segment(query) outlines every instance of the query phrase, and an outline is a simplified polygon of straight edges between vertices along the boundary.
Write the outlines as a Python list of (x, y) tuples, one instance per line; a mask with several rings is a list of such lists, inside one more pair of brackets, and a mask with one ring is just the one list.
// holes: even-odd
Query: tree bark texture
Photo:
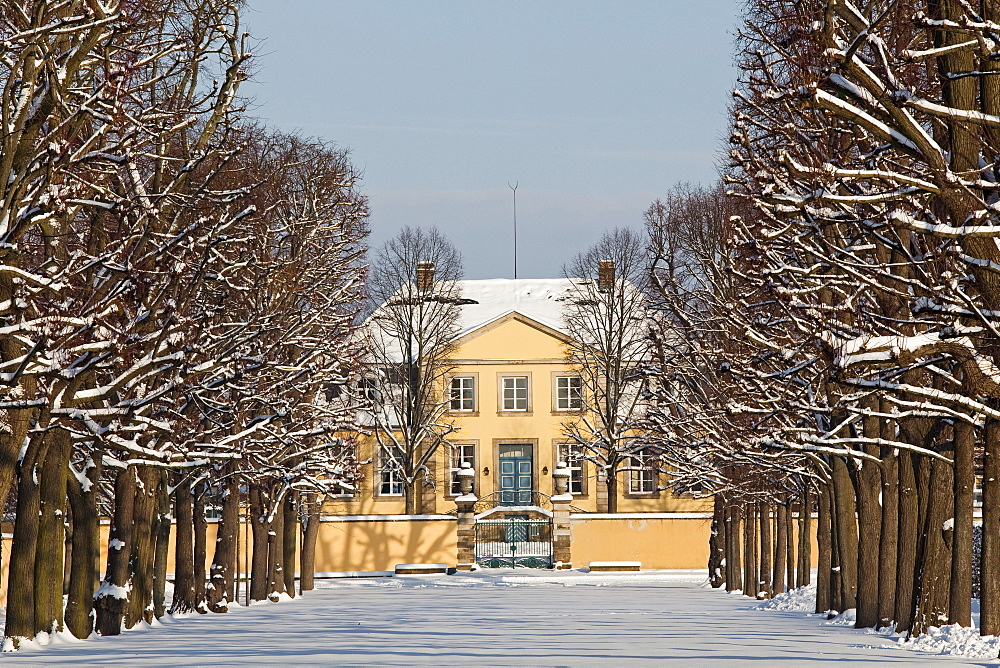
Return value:
[(962, 421), (956, 421), (954, 428), (954, 512), (952, 546), (951, 592), (949, 614), (949, 623), (968, 627), (972, 626), (971, 608), (972, 582), (973, 504), (975, 478), (974, 463), (975, 430), (972, 424)]
[(171, 607), (171, 613), (185, 613), (195, 610), (197, 602), (195, 598), (194, 580), (193, 541), (194, 528), (193, 523), (193, 501), (191, 481), (185, 476), (176, 485), (174, 493), (174, 501), (176, 529), (175, 544), (175, 573), (174, 592)]
[(193, 553), (194, 587), (196, 606), (196, 611), (203, 614), (208, 612), (206, 597), (207, 529), (207, 522), (205, 510), (205, 498), (207, 485), (199, 482), (193, 501), (193, 520), (194, 532)]
[(16, 647), (21, 640), (32, 638), (35, 634), (35, 595), (33, 586), (41, 500), (37, 481), (40, 474), (38, 470), (45, 446), (44, 433), (35, 433), (30, 438), (28, 447), (17, 466), (17, 503), (9, 570), (9, 584), (25, 582), (25, 586), (8, 586), (5, 628), (5, 637), (13, 639)]
[(298, 517), (296, 496), (293, 492), (289, 492), (283, 505), (283, 520), (282, 555), (284, 590), (290, 597), (295, 597), (295, 571), (298, 530)]
[(951, 466), (935, 458), (931, 463), (927, 509), (923, 531), (917, 608), (910, 635), (918, 635), (926, 632), (929, 626), (939, 626), (948, 619), (950, 604), (951, 558), (951, 530), (946, 523), (953, 518), (953, 478)]
[(856, 607), (858, 548), (858, 531), (854, 488), (847, 465), (841, 457), (833, 457), (833, 491), (834, 517), (836, 524), (838, 555), (837, 561), (840, 585), (840, 611)]
[[(980, 579), (980, 631), (982, 635), (1000, 635), (1000, 419), (987, 418), (985, 425), (984, 446), (981, 572)], [(1000, 408), (1000, 400), (990, 400), (989, 404), (993, 409)]]
[(914, 460), (914, 455), (906, 451), (901, 451), (898, 458), (899, 483), (897, 577), (894, 618), (897, 632), (908, 631), (913, 623), (914, 597), (916, 582), (918, 531), (919, 502), (917, 495)]
[(710, 534), (708, 568), (710, 585), (714, 588), (720, 588), (725, 582), (725, 575), (722, 568), (725, 560), (725, 502), (722, 494), (716, 494), (713, 501), (713, 516)]
[(277, 507), (273, 509), (271, 525), (268, 534), (268, 577), (269, 585), (268, 598), (273, 601), (277, 601), (280, 594), (285, 592), (284, 570), (284, 522), (285, 516), (283, 509), (285, 498), (275, 500)]
[(311, 591), (314, 587), (314, 581), (316, 550), (320, 525), (320, 505), (315, 494), (308, 494), (304, 500), (305, 505), (302, 526), (302, 546), (300, 556), (300, 592)]
[(99, 518), (97, 502), (102, 465), (101, 452), (93, 454), (84, 473), (87, 484), (86, 488), (76, 476), (68, 476), (68, 497), (73, 513), (73, 544), (65, 618), (66, 627), (76, 637), (82, 639), (89, 637), (94, 629), (93, 605), (97, 582), (99, 578), (99, 561), (100, 549)]
[(218, 527), (218, 535), (211, 569), (208, 596), (209, 609), (213, 612), (227, 612), (230, 604), (236, 604), (236, 574), (239, 570), (237, 551), (239, 536), (239, 483), (231, 476), (226, 484), (222, 507), (222, 513)]
[(899, 517), (898, 458), (888, 447), (882, 459), (881, 475), (882, 491), (882, 509), (879, 554), (879, 618), (878, 627), (882, 628), (891, 626), (895, 618), (895, 600), (897, 584), (898, 540)]
[(267, 510), (263, 497), (263, 493), (257, 485), (250, 485), (249, 498), (250, 518), (252, 534), (252, 546), (251, 550), (252, 560), (250, 579), (250, 601), (257, 601), (266, 600), (268, 593), (268, 537), (270, 530), (270, 524), (267, 519)]
[(44, 436), (50, 443), (40, 464), (41, 476), (39, 489), (40, 513), (34, 572), (35, 621), (35, 633), (51, 633), (62, 629), (63, 611), (63, 579), (67, 485), (70, 450), (69, 434), (65, 430), (55, 429)]
[(114, 510), (108, 552), (108, 564), (104, 579), (95, 597), (96, 619), (96, 627), (99, 634), (107, 636), (120, 634), (128, 603), (129, 565), (132, 549), (134, 500), (137, 484), (136, 467), (131, 465), (119, 472), (115, 484)]
[(134, 498), (134, 538), (132, 550), (132, 589), (125, 619), (125, 628), (131, 628), (141, 621), (152, 622), (152, 597), (154, 546), (153, 522), (156, 504), (156, 489), (160, 473), (155, 467), (143, 466), (138, 469), (138, 485)]
[(780, 501), (775, 506), (775, 533), (773, 566), (771, 582), (771, 591), (772, 595), (785, 592), (786, 563), (788, 543), (787, 528), (788, 506)]
[(807, 484), (802, 492), (799, 519), (798, 552), (796, 579), (796, 586), (800, 587), (810, 584), (811, 578), (812, 550), (812, 517), (813, 496)]
[(172, 518), (170, 511), (171, 502), (169, 492), (168, 478), (165, 471), (159, 471), (159, 479), (156, 494), (156, 505), (154, 530), (155, 542), (153, 569), (153, 613), (156, 619), (163, 617), (166, 613), (165, 600), (165, 594), (167, 571), (167, 562), (169, 553)]
[(818, 502), (818, 508), (817, 547), (818, 555), (816, 613), (821, 614), (833, 609), (831, 594), (832, 564), (832, 549), (831, 542), (833, 533), (832, 528), (830, 507), (831, 503), (831, 494), (830, 485), (825, 485), (819, 489)]
[(760, 558), (757, 592), (757, 598), (770, 598), (772, 594), (771, 578), (772, 574), (772, 558), (774, 549), (772, 529), (771, 503), (759, 502), (757, 508), (759, 523), (760, 547)]

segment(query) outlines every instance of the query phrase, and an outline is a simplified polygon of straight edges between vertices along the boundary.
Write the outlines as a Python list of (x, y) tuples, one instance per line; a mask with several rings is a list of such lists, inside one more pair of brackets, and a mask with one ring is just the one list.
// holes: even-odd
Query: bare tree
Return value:
[(564, 423), (565, 434), (580, 447), (585, 458), (596, 464), (606, 492), (605, 511), (616, 513), (623, 475), (629, 476), (626, 489), (643, 493), (658, 492), (658, 453), (653, 449), (645, 432), (646, 380), (651, 351), (648, 334), (650, 324), (645, 290), (648, 273), (646, 244), (642, 234), (627, 228), (619, 228), (605, 234), (596, 244), (564, 267), (564, 275), (574, 281), (574, 289), (563, 314), (569, 336), (567, 359), (581, 374), (580, 398), (582, 410), (579, 417)]
[(461, 257), (453, 245), (435, 229), (404, 228), (399, 235), (385, 243), (376, 256), (370, 271), (368, 287), (369, 296), (375, 309), (366, 322), (366, 355), (361, 387), (362, 399), (368, 407), (372, 434), (376, 444), (376, 484), (382, 493), (403, 493), (406, 513), (421, 513), (424, 486), (434, 484), (433, 465), (435, 453), (455, 427), (441, 419), (446, 409), (443, 380), (451, 368), (452, 342), (457, 333), (461, 296), (459, 279), (462, 275)]

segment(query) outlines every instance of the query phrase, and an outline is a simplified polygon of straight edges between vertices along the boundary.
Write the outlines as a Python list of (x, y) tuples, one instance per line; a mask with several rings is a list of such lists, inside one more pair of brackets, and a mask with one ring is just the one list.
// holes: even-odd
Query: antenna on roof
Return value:
[(517, 236), (516, 213), (516, 192), (519, 182), (515, 182), (512, 186), (508, 180), (508, 185), (511, 189), (513, 193), (513, 271), (513, 276), (515, 280), (517, 277)]

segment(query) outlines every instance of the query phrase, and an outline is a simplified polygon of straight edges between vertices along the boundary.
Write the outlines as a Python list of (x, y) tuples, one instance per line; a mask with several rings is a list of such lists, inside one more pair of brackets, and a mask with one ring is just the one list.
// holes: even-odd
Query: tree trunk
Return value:
[(914, 455), (906, 451), (900, 451), (898, 459), (899, 494), (898, 511), (899, 520), (898, 525), (897, 580), (894, 617), (897, 632), (908, 631), (912, 624), (914, 612), (914, 595), (916, 584), (919, 500), (918, 502), (915, 476)]
[(194, 534), (193, 553), (194, 587), (196, 606), (196, 611), (205, 615), (208, 611), (206, 596), (207, 530), (207, 522), (205, 510), (207, 487), (206, 483), (199, 483), (193, 500), (193, 518)]
[(779, 501), (775, 508), (775, 530), (774, 555), (771, 588), (772, 595), (783, 593), (785, 589), (786, 562), (788, 543), (787, 528), (788, 506)]
[(609, 466), (606, 473), (607, 507), (607, 513), (618, 513), (618, 475), (617, 466)]
[(160, 470), (156, 498), (155, 545), (153, 572), (153, 614), (157, 619), (162, 617), (166, 614), (165, 601), (165, 591), (170, 537), (172, 525), (172, 517), (170, 513), (170, 502), (168, 478), (166, 472)]
[(84, 473), (89, 484), (85, 487), (76, 476), (68, 476), (68, 496), (73, 515), (73, 544), (65, 618), (66, 627), (77, 638), (84, 639), (92, 635), (94, 622), (93, 615), (94, 595), (98, 578), (100, 551), (99, 518), (97, 503), (102, 465), (102, 452), (92, 454)]
[(745, 512), (744, 525), (744, 595), (755, 597), (759, 589), (757, 588), (759, 576), (757, 561), (756, 512), (756, 503), (749, 502), (744, 505)]
[(898, 458), (890, 448), (886, 448), (882, 461), (881, 473), (882, 493), (882, 509), (879, 554), (879, 590), (878, 594), (879, 614), (878, 628), (890, 627), (894, 620), (897, 582), (898, 538), (899, 519), (898, 506), (899, 493), (898, 484)]
[[(874, 628), (878, 626), (879, 618), (879, 583), (880, 559), (879, 555), (882, 512), (878, 499), (881, 487), (881, 474), (876, 464), (868, 460), (857, 462), (858, 469), (855, 478), (857, 482), (856, 492), (858, 513), (858, 531), (856, 615), (855, 628)], [(876, 423), (874, 433), (869, 433), (867, 426), (865, 432), (868, 437), (879, 438)], [(874, 418), (865, 418), (866, 423), (875, 422)], [(864, 449), (871, 455), (871, 446)]]
[(134, 541), (132, 551), (132, 589), (125, 619), (125, 628), (131, 628), (141, 621), (152, 621), (152, 593), (154, 548), (153, 523), (156, 501), (156, 489), (160, 472), (155, 467), (143, 466), (138, 471), (139, 483), (134, 499)]
[(268, 534), (268, 562), (269, 570), (268, 575), (269, 585), (268, 598), (272, 601), (279, 601), (279, 595), (285, 592), (284, 570), (284, 522), (285, 516), (283, 510), (284, 498), (275, 501), (276, 506), (273, 511), (270, 530)]
[(744, 587), (743, 576), (743, 555), (741, 533), (742, 535), (741, 527), (743, 515), (742, 504), (730, 504), (730, 511), (731, 520), (730, 527), (730, 542), (731, 548), (728, 555), (727, 560), (732, 560), (732, 585), (731, 590), (742, 591)]
[(759, 522), (760, 544), (759, 571), (757, 591), (757, 598), (770, 598), (772, 594), (771, 578), (772, 574), (772, 559), (774, 547), (771, 528), (772, 523), (771, 514), (771, 503), (759, 502), (757, 508)]
[(812, 545), (811, 515), (812, 511), (812, 496), (808, 484), (804, 487), (801, 500), (799, 526), (798, 551), (798, 562), (796, 577), (796, 586), (801, 587), (811, 583)]
[(855, 492), (846, 463), (839, 457), (833, 457), (833, 496), (835, 527), (837, 535), (838, 559), (840, 587), (840, 611), (856, 607), (858, 548), (858, 530), (856, 518)]
[(923, 531), (923, 547), (921, 555), (917, 609), (911, 632), (913, 636), (925, 633), (930, 626), (940, 626), (942, 621), (948, 619), (951, 572), (951, 529), (946, 523), (953, 518), (953, 478), (951, 466), (935, 458), (931, 463), (927, 509)]
[(831, 528), (830, 539), (831, 557), (830, 580), (830, 609), (836, 612), (841, 612), (846, 609), (843, 598), (843, 589), (841, 581), (842, 577), (840, 561), (841, 556), (837, 519), (838, 507), (836, 503), (832, 480), (829, 487), (829, 505)]
[(34, 571), (35, 633), (51, 633), (62, 630), (65, 528), (68, 468), (71, 446), (68, 432), (56, 428), (45, 436), (50, 442), (40, 463), (41, 477), (39, 488), (40, 512)]
[(713, 503), (713, 516), (710, 535), (708, 567), (710, 585), (714, 588), (720, 588), (725, 582), (725, 577), (722, 568), (725, 558), (725, 504), (722, 494), (716, 494)]
[[(982, 534), (980, 584), (980, 631), (982, 635), (1000, 635), (1000, 419), (986, 417), (984, 434)], [(1000, 399), (990, 399), (987, 404), (995, 410), (1000, 408)]]
[(251, 485), (249, 492), (250, 519), (252, 531), (252, 562), (250, 578), (250, 602), (265, 600), (268, 594), (268, 537), (270, 530), (270, 525), (267, 519), (267, 509), (262, 491), (258, 485)]
[(308, 494), (304, 499), (304, 513), (302, 525), (302, 539), (300, 575), (300, 592), (311, 591), (314, 587), (315, 562), (317, 542), (320, 525), (320, 503), (315, 494)]
[(176, 522), (175, 553), (175, 577), (173, 598), (171, 608), (171, 614), (189, 613), (196, 609), (197, 602), (195, 598), (193, 548), (193, 500), (191, 483), (186, 473), (181, 473), (182, 478), (175, 488), (174, 499)]
[(284, 582), (284, 591), (291, 597), (295, 597), (295, 582), (296, 546), (298, 531), (298, 519), (296, 497), (295, 493), (290, 491), (283, 506), (284, 517), (283, 521), (282, 558)]
[(106, 636), (120, 634), (125, 613), (128, 606), (129, 580), (129, 564), (132, 548), (134, 501), (137, 484), (135, 466), (131, 465), (119, 472), (115, 482), (114, 511), (109, 542), (107, 570), (103, 582), (95, 595), (96, 627), (99, 634)]
[(785, 589), (789, 591), (795, 588), (795, 561), (796, 555), (795, 548), (793, 506), (790, 497), (785, 507), (784, 517), (785, 531)]
[(954, 527), (952, 539), (953, 551), (950, 590), (949, 623), (968, 627), (972, 627), (971, 608), (972, 584), (973, 500), (975, 478), (974, 461), (975, 431), (973, 425), (963, 421), (956, 421), (954, 428)]
[(218, 527), (218, 536), (210, 574), (211, 578), (208, 591), (208, 604), (211, 611), (219, 613), (228, 611), (230, 601), (236, 603), (235, 590), (237, 586), (235, 575), (239, 570), (237, 555), (239, 535), (239, 483), (232, 475), (227, 481), (222, 506), (222, 513)]
[[(28, 446), (17, 467), (17, 500), (9, 570), (5, 630), (5, 636), (12, 639), (16, 648), (22, 640), (31, 639), (35, 634), (35, 596), (33, 587), (41, 501), (39, 487), (37, 482), (39, 475), (38, 468), (46, 446), (44, 434), (40, 432), (32, 435)], [(11, 586), (15, 583), (23, 583), (22, 586)]]
[[(831, 485), (825, 485), (820, 488), (818, 498), (818, 511), (817, 544), (818, 555), (816, 613), (821, 614), (833, 609), (831, 594), (832, 566), (832, 547), (831, 542), (833, 533), (831, 519)], [(802, 570), (800, 565), (800, 574)]]

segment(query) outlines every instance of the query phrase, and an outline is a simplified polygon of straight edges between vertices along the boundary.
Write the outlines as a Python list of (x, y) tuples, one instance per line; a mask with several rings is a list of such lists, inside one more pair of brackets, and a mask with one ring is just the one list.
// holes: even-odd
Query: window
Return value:
[(629, 472), (629, 493), (638, 494), (652, 493), (656, 492), (656, 482), (654, 466), (655, 464), (652, 454), (647, 450), (641, 450), (630, 458), (630, 467), (634, 467)]
[(528, 411), (528, 376), (508, 376), (502, 378), (502, 410), (507, 411)]
[(578, 376), (556, 376), (556, 410), (578, 410), (582, 408), (582, 378)]
[(577, 496), (585, 494), (584, 481), (584, 461), (582, 448), (579, 444), (569, 443), (558, 444), (558, 461), (565, 462), (571, 473), (569, 484), (569, 490), (572, 494)]
[(457, 411), (473, 412), (476, 410), (475, 391), (475, 378), (471, 376), (465, 376), (461, 377), (452, 377), (450, 384), (450, 410)]
[(451, 487), (450, 492), (453, 496), (461, 494), (460, 483), (457, 473), (463, 463), (468, 462), (472, 467), (474, 471), (476, 467), (475, 458), (475, 443), (467, 443), (465, 444), (455, 444), (452, 449), (451, 458)]
[(369, 377), (359, 379), (358, 384), (358, 391), (360, 396), (364, 399), (371, 401), (379, 401), (379, 393), (377, 387), (377, 382), (375, 378)]
[(330, 494), (330, 496), (337, 498), (350, 498), (354, 496), (354, 487), (339, 481), (333, 484)]
[(379, 495), (394, 496), (403, 495), (404, 491), (404, 482), (399, 462), (393, 457), (387, 454), (383, 454), (380, 463), (380, 482)]

